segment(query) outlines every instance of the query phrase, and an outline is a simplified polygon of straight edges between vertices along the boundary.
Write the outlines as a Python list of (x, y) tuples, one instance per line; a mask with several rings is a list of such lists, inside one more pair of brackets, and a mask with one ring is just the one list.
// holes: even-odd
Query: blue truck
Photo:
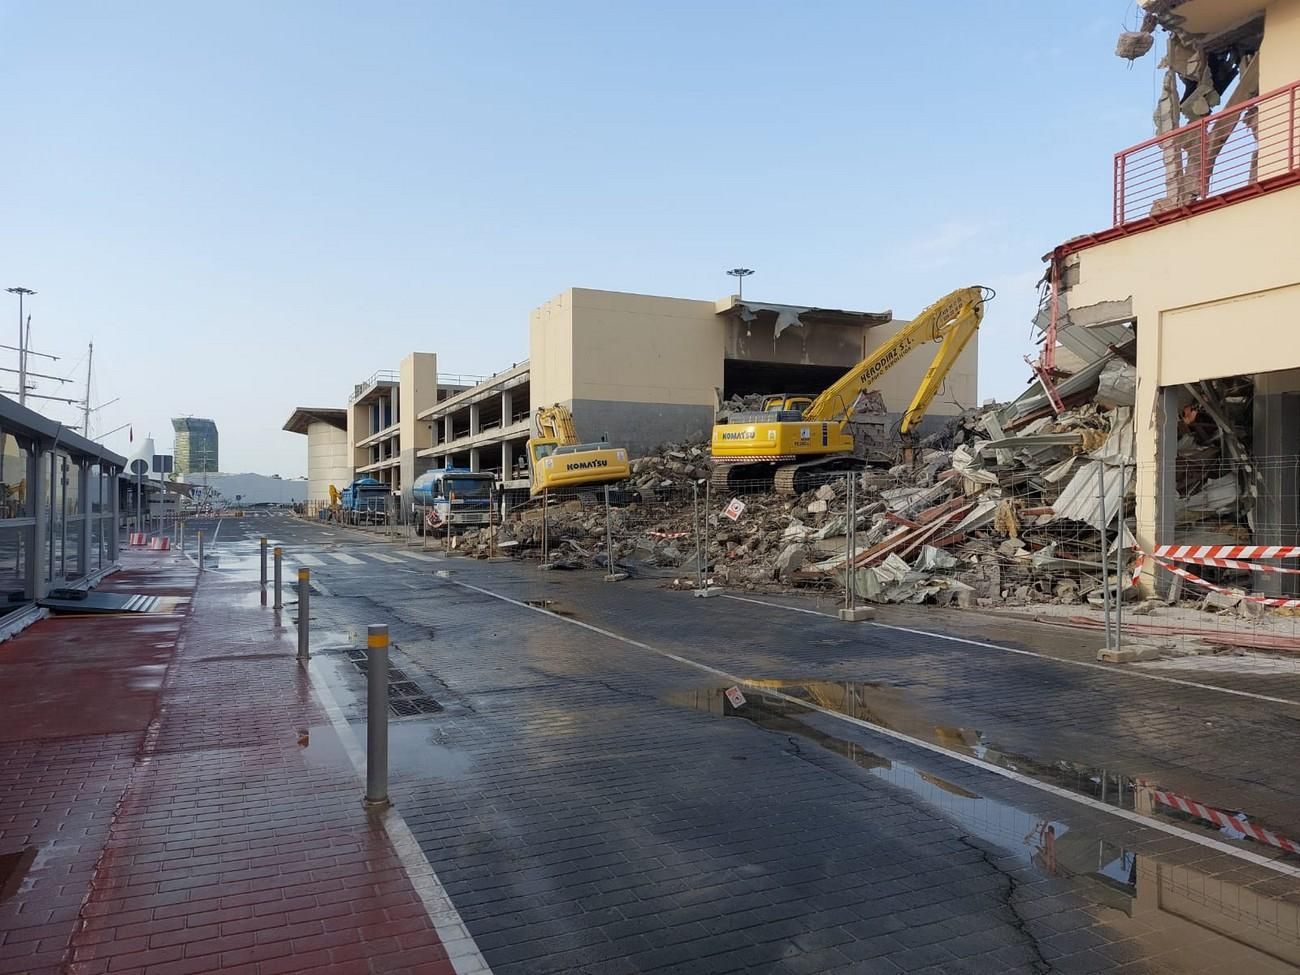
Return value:
[(340, 502), (341, 516), (344, 522), (350, 524), (379, 524), (385, 521), (392, 496), (389, 486), (369, 477), (363, 477), (352, 482), (340, 494)]

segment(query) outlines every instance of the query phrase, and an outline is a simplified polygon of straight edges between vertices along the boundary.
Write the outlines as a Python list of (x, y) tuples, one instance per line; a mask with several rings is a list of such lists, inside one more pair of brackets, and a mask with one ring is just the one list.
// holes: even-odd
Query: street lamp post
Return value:
[(743, 300), (743, 282), (746, 277), (755, 273), (753, 269), (742, 267), (737, 267), (728, 270), (726, 273), (730, 276), (737, 278), (738, 298)]
[(23, 302), (25, 296), (34, 295), (36, 291), (23, 287), (10, 287), (7, 291), (18, 296), (19, 302), (18, 328), (19, 336), (18, 346), (19, 358), (19, 380), (18, 384), (19, 404), (25, 406), (27, 389), (26, 358), (26, 344), (24, 332)]

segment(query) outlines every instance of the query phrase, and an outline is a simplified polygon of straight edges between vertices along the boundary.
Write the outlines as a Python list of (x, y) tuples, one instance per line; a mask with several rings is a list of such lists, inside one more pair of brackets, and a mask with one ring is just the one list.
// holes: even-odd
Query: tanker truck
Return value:
[(444, 533), (449, 527), (453, 533), (491, 524), (496, 478), (494, 474), (455, 468), (431, 470), (419, 476), (412, 484), (412, 496), (417, 534)]

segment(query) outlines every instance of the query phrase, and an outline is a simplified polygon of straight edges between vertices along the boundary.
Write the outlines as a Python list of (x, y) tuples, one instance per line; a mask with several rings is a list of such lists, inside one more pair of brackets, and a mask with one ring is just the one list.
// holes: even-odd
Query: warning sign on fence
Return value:
[(726, 507), (724, 511), (724, 515), (733, 522), (738, 520), (745, 510), (746, 506), (739, 498), (733, 498)]
[(734, 709), (738, 709), (746, 703), (746, 699), (738, 686), (732, 686), (725, 691), (726, 697)]

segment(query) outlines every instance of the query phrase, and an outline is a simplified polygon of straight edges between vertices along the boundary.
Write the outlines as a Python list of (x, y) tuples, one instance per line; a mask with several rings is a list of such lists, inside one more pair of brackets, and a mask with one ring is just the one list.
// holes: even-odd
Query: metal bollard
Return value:
[(387, 624), (367, 626), (368, 665), (367, 670), (367, 756), (365, 805), (372, 807), (385, 807), (389, 805), (388, 788), (388, 674), (389, 636)]
[(197, 537), (198, 551), (198, 572), (201, 574), (204, 570), (204, 533), (200, 530)]
[(309, 611), (310, 589), (310, 570), (306, 568), (299, 568), (298, 574), (298, 658), (301, 662), (309, 659)]
[(264, 588), (266, 587), (268, 580), (267, 557), (268, 553), (268, 540), (264, 536), (260, 538), (260, 585)]
[(274, 563), (274, 597), (273, 608), (278, 611), (282, 609), (282, 549), (276, 546), (273, 553)]

